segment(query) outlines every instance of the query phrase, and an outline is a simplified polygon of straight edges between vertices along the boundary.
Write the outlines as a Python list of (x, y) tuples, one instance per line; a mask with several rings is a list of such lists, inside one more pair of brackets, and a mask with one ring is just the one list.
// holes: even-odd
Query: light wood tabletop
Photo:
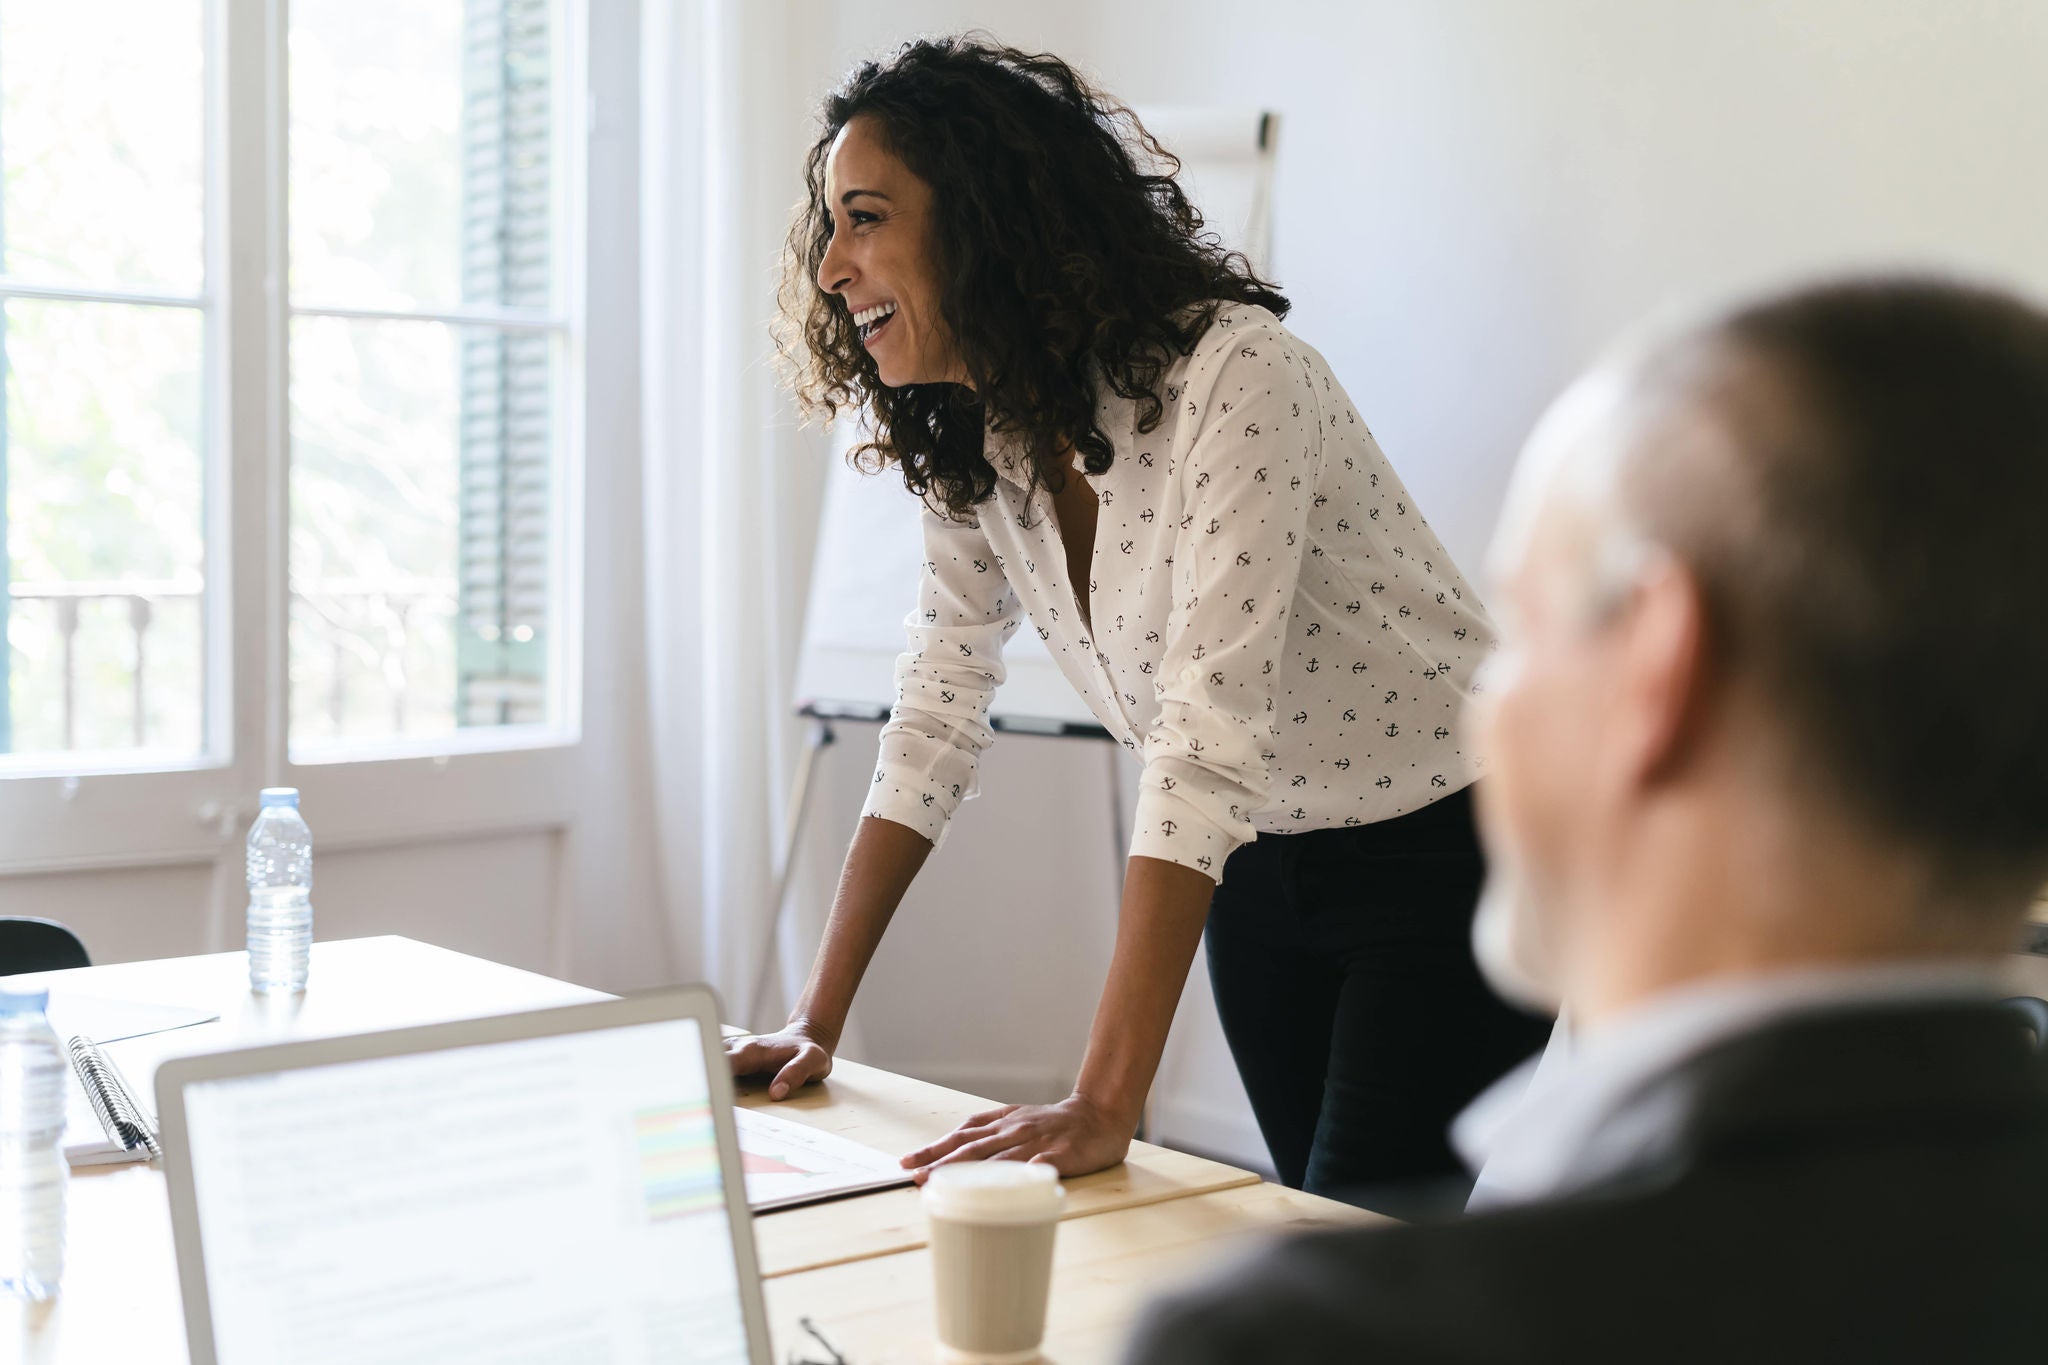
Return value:
[[(762, 1083), (744, 1083), (737, 1100), (744, 1107), (765, 1108), (893, 1154), (911, 1151), (947, 1133), (968, 1115), (992, 1106), (986, 1099), (858, 1064), (839, 1062), (827, 1080), (781, 1102), (768, 1100)], [(925, 1246), (926, 1231), (916, 1189), (904, 1188), (760, 1215), (754, 1225), (762, 1275), (772, 1277)], [(1256, 1173), (1145, 1143), (1134, 1143), (1125, 1162), (1108, 1170), (1068, 1180), (1063, 1217), (1071, 1219), (1258, 1183)]]
[[(1256, 1235), (1387, 1222), (1380, 1215), (1269, 1183), (1258, 1183), (1061, 1223), (1057, 1236), (1043, 1360), (1049, 1365), (1093, 1365), (1117, 1360), (1129, 1332), (1147, 1301), (1242, 1249)], [(771, 1332), (780, 1359), (792, 1349), (810, 1348), (804, 1359), (826, 1358), (798, 1323), (806, 1317), (855, 1365), (928, 1365), (935, 1357), (931, 1253), (919, 1250), (843, 1264), (771, 1281), (766, 1286)]]
[[(235, 953), (88, 968), (37, 978), (75, 993), (219, 1011), (219, 1021), (113, 1045), (132, 1082), (147, 1089), (154, 1066), (168, 1057), (268, 1042), (392, 1028), (603, 999), (603, 993), (399, 937), (316, 943), (309, 991), (299, 997), (268, 1001), (247, 991), (245, 956)], [(1188, 1266), (1240, 1229), (1364, 1218), (1347, 1207), (1258, 1182), (1251, 1172), (1141, 1142), (1121, 1167), (1069, 1181), (1055, 1290), (1055, 1359), (1102, 1359), (1157, 1277)], [(67, 1266), (60, 1299), (30, 1311), (7, 1305), (0, 1335), (26, 1365), (115, 1361), (138, 1365), (187, 1359), (164, 1177), (154, 1163), (79, 1170), (68, 1184)], [(899, 1360), (928, 1359), (930, 1278), (924, 1222), (914, 1189), (898, 1189), (761, 1215), (754, 1220), (762, 1272), (768, 1278), (778, 1360), (802, 1342), (795, 1316), (845, 1322), (864, 1365), (886, 1346)], [(776, 1104), (756, 1085), (742, 1085), (739, 1100), (895, 1153), (921, 1146), (991, 1101), (854, 1063), (841, 1063), (827, 1081)]]

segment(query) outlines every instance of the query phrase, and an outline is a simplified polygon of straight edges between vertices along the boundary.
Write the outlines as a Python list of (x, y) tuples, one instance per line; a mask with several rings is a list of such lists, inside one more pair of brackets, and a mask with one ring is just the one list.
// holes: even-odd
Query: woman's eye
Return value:
[(864, 211), (850, 211), (849, 217), (854, 225), (858, 226), (868, 223), (879, 221), (878, 215)]

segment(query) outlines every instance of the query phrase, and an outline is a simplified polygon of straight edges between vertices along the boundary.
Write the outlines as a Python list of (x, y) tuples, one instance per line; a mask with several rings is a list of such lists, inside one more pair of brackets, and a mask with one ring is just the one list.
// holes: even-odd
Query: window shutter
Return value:
[[(546, 722), (550, 560), (552, 543), (550, 395), (553, 339), (548, 333), (470, 328), (461, 344), (456, 715), (460, 726)], [(462, 269), (465, 303), (544, 308), (551, 303), (551, 0), (467, 0), (464, 19), (463, 210)]]

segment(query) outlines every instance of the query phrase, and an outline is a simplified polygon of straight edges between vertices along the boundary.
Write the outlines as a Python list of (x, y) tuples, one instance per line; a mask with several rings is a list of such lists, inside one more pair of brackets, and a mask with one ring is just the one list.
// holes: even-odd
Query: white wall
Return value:
[[(1476, 570), (1515, 450), (1542, 406), (1616, 331), (1658, 308), (1818, 270), (1908, 262), (1977, 271), (2048, 294), (2048, 125), (2038, 101), (2048, 62), (2048, 7), (2026, 0), (1962, 5), (1923, 0), (1543, 0), (1140, 2), (1101, 4), (866, 2), (813, 8), (837, 64), (919, 32), (985, 26), (1009, 42), (1059, 51), (1130, 104), (1260, 104), (1283, 115), (1274, 258), (1299, 333), (1328, 357), (1457, 558)], [(1064, 794), (1096, 790), (1098, 761), (1085, 751), (1012, 757), (1019, 741), (1001, 740), (983, 789), (915, 890), (857, 1011), (868, 1059), (1022, 1097), (1067, 1082), (1099, 976), (1101, 926), (1114, 913), (1097, 853), (1076, 849)], [(1158, 1100), (1165, 1135), (1246, 1155), (1257, 1150), (1199, 985), (1186, 1002)], [(866, 755), (841, 754), (808, 857), (832, 863), (853, 822)], [(1075, 945), (1063, 961), (1015, 950), (1016, 924), (1042, 924)], [(830, 70), (792, 81), (795, 93), (820, 93)]]
[(2039, 227), (2048, 208), (2048, 126), (2038, 96), (2048, 65), (2048, 9), (2030, 0), (1948, 5), (1929, 0), (1632, 0), (1453, 0), (1341, 4), (1272, 0), (1247, 24), (1238, 5), (1175, 5), (1172, 23), (1154, 5), (1104, 5), (1087, 59), (1111, 90), (1133, 103), (1203, 101), (1219, 88), (1279, 110), (1285, 121), (1276, 228), (1276, 268), (1298, 304), (1293, 324), (1332, 361), (1456, 556), (1475, 568), (1511, 456), (1543, 403), (1615, 333), (1655, 308), (1816, 270), (1913, 261), (1987, 272), (2048, 292), (2048, 244)]

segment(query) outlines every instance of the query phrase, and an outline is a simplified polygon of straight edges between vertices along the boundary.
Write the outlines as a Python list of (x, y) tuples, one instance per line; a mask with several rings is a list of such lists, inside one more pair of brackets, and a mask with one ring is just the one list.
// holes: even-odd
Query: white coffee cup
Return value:
[(1023, 1365), (1037, 1358), (1044, 1331), (1054, 1240), (1065, 1192), (1053, 1167), (1042, 1163), (989, 1161), (952, 1163), (935, 1168), (923, 1187), (922, 1200), (930, 1225), (930, 1250), (934, 1271), (937, 1326), (941, 1359), (956, 1365)]

